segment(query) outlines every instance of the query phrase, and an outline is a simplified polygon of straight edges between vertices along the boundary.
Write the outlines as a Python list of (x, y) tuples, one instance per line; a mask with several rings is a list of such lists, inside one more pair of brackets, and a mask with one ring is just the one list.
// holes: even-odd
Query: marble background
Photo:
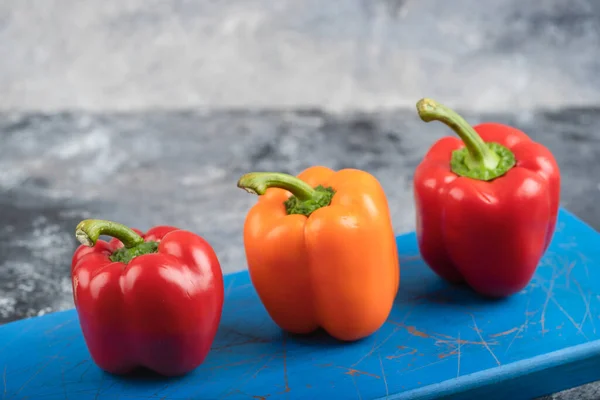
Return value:
[[(389, 197), (396, 233), (414, 230), (415, 219), (411, 188), (412, 172), (430, 144), (449, 131), (440, 124), (420, 122), (413, 107), (417, 99), (427, 95), (461, 110), (471, 123), (493, 120), (519, 127), (554, 151), (563, 174), (562, 204), (600, 231), (600, 212), (595, 203), (600, 191), (600, 32), (600, 1), (578, 0), (534, 2), (457, 0), (452, 3), (440, 0), (263, 1), (107, 0), (98, 3), (67, 0), (2, 0), (0, 10), (0, 323), (73, 307), (69, 273), (69, 261), (76, 244), (72, 231), (80, 219), (92, 217), (117, 220), (141, 229), (164, 223), (199, 232), (216, 247), (225, 273), (245, 269), (241, 232), (245, 213), (256, 198), (235, 187), (238, 176), (252, 170), (277, 170), (294, 174), (316, 163), (334, 168), (353, 167), (368, 170), (380, 179)], [(553, 396), (557, 398), (599, 398), (600, 388), (594, 384)]]

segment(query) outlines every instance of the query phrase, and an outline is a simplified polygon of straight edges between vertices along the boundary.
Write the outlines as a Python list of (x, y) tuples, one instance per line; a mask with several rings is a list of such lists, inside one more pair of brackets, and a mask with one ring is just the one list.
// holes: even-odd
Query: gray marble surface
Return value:
[(422, 95), (437, 96), (454, 105), (477, 110), (489, 110), (598, 104), (600, 84), (597, 73), (600, 64), (600, 2), (596, 0), (555, 0), (533, 1), (511, 0), (274, 0), (1, 0), (0, 13), (0, 109), (22, 108), (40, 110), (86, 109), (91, 110), (142, 110), (150, 108), (229, 107), (275, 107), (316, 106), (329, 109), (371, 109), (409, 107)]

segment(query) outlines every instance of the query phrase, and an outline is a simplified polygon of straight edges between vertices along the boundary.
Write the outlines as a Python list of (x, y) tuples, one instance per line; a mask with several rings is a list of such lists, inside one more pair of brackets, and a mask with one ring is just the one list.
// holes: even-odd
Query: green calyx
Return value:
[(244, 175), (238, 181), (237, 186), (250, 193), (261, 195), (265, 194), (266, 190), (270, 188), (280, 188), (289, 191), (292, 195), (284, 203), (287, 215), (298, 214), (308, 217), (316, 210), (330, 205), (336, 191), (331, 187), (325, 187), (321, 185), (313, 188), (305, 182), (294, 176), (282, 173), (268, 172), (256, 172)]
[(147, 254), (157, 253), (159, 243), (148, 241), (131, 248), (124, 247), (117, 250), (110, 256), (110, 260), (114, 262), (121, 262), (127, 264), (136, 257)]
[(466, 120), (454, 111), (430, 99), (424, 98), (417, 103), (417, 110), (421, 119), (425, 122), (440, 121), (452, 129), (461, 139), (466, 147), (453, 151), (450, 164), (451, 170), (457, 175), (485, 181), (490, 181), (505, 174), (517, 164), (513, 151), (498, 143), (486, 143)]
[(124, 247), (113, 252), (109, 259), (114, 262), (122, 262), (126, 264), (130, 262), (133, 258), (146, 254), (156, 253), (158, 250), (158, 242), (145, 242), (143, 238), (134, 231), (126, 226), (115, 222), (103, 220), (89, 219), (80, 222), (76, 228), (76, 238), (82, 244), (90, 247), (94, 246), (101, 235), (107, 235), (118, 239), (123, 243)]
[(330, 205), (335, 191), (330, 187), (326, 188), (320, 185), (315, 188), (313, 197), (307, 200), (301, 200), (294, 195), (289, 198), (284, 203), (288, 215), (297, 214), (308, 216), (318, 209)]
[(473, 165), (472, 160), (469, 153), (469, 149), (466, 147), (456, 150), (452, 153), (451, 164), (451, 168), (454, 173), (458, 175), (475, 179), (486, 181), (490, 181), (503, 175), (517, 163), (514, 154), (507, 148), (497, 143), (490, 142), (486, 144), (490, 150), (498, 156), (498, 164), (492, 168), (485, 168), (478, 165)]

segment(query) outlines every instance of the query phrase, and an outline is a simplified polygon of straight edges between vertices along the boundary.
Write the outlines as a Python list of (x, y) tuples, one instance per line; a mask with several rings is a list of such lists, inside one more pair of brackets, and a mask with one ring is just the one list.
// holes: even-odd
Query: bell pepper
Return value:
[[(85, 341), (93, 360), (101, 369), (114, 374), (125, 374), (139, 367), (144, 367), (166, 376), (183, 375), (200, 365), (209, 352), (220, 322), (224, 298), (223, 276), (217, 256), (207, 241), (194, 233), (168, 226), (157, 226), (143, 234), (118, 223), (101, 220), (84, 220), (76, 227), (76, 236), (81, 244), (72, 257), (72, 277), (73, 297)], [(113, 237), (110, 242), (98, 239), (101, 234)]]
[(361, 170), (346, 169), (335, 172), (327, 167), (316, 166), (307, 169), (296, 177), (282, 173), (260, 172), (245, 174), (238, 182), (238, 187), (260, 196), (246, 217), (244, 228), (244, 244), (250, 277), (260, 299), (272, 319), (282, 330), (297, 334), (307, 334), (321, 328), (339, 341), (353, 341), (369, 336), (381, 327), (389, 316), (399, 285), (399, 261), (386, 194), (375, 177)]
[(485, 123), (472, 127), (456, 112), (430, 99), (422, 99), (417, 104), (418, 113), (423, 122), (440, 121), (452, 129), (459, 137), (443, 137), (432, 146), (416, 169), (413, 182), (417, 216), (416, 225), (419, 249), (423, 259), (435, 273), (449, 282), (458, 283), (463, 282), (482, 295), (492, 297), (506, 297), (520, 291), (528, 285), (553, 236), (558, 214), (560, 191), (560, 172), (553, 154), (541, 144), (533, 141), (523, 132), (513, 127), (497, 123)]

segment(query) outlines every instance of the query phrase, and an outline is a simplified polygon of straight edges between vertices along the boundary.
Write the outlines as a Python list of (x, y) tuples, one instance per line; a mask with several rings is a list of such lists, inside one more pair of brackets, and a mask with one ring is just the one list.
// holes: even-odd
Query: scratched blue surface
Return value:
[[(457, 398), (474, 396), (469, 390), (489, 389), (487, 398), (503, 398), (512, 392), (512, 399), (525, 398), (600, 378), (600, 273), (600, 235), (565, 211), (561, 210), (557, 233), (531, 284), (519, 294), (503, 301), (485, 301), (465, 289), (447, 285), (430, 272), (419, 258), (414, 234), (400, 236), (397, 240), (401, 256), (401, 288), (393, 311), (387, 323), (373, 336), (357, 343), (341, 345), (321, 333), (306, 338), (285, 335), (271, 322), (256, 295), (245, 272), (226, 277), (226, 299), (222, 324), (210, 355), (202, 366), (185, 378), (166, 379), (146, 374), (120, 378), (103, 373), (91, 361), (82, 337), (75, 312), (71, 310), (0, 326), (0, 368), (3, 399), (221, 399), (301, 399), (324, 398), (356, 399), (395, 398), (426, 399), (451, 394)], [(529, 381), (519, 381), (518, 376), (529, 376)], [(562, 367), (578, 372), (568, 373)]]

